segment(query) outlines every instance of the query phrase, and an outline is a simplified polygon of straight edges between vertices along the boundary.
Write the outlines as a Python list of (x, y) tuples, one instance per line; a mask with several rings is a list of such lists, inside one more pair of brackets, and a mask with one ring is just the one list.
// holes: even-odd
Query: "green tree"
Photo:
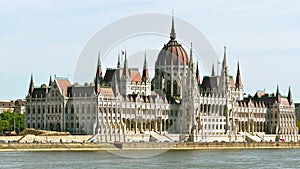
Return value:
[(296, 119), (296, 126), (298, 127), (299, 131), (298, 131), (300, 135), (300, 120)]
[(7, 131), (16, 131), (18, 133), (23, 130), (24, 130), (24, 116), (23, 114), (11, 112), (12, 111), (8, 110), (0, 114), (0, 133), (3, 134)]

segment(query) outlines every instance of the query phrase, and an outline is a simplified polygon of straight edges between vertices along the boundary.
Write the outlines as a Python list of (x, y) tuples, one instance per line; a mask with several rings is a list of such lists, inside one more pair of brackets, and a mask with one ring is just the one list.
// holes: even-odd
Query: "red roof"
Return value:
[(172, 65), (170, 64), (177, 65), (188, 65), (188, 56), (186, 52), (182, 46), (175, 40), (170, 40), (162, 49), (159, 54), (155, 65), (162, 66), (166, 63), (166, 65)]
[(142, 82), (142, 80), (139, 72), (138, 69), (130, 69), (130, 73), (131, 81), (136, 82)]
[(101, 93), (103, 97), (114, 97), (114, 92), (113, 94), (112, 88), (104, 87), (100, 87), (100, 93)]
[(71, 84), (68, 79), (56, 79), (58, 86), (60, 89), (60, 91), (64, 93), (64, 96), (67, 96), (67, 90), (69, 86), (70, 88)]

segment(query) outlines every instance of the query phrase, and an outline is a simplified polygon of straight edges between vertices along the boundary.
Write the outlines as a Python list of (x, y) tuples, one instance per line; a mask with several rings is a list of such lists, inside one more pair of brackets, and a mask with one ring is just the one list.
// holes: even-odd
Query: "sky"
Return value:
[[(227, 45), (227, 57), (230, 73), (235, 77), (237, 64), (239, 60), (245, 92), (253, 95), (258, 90), (265, 90), (270, 93), (275, 92), (278, 84), (282, 95), (287, 95), (288, 87), (291, 86), (292, 91), (295, 102), (300, 102), (300, 79), (298, 75), (299, 71), (300, 56), (300, 2), (295, 0), (267, 0), (262, 2), (258, 0), (249, 1), (217, 0), (206, 1), (198, 0), (177, 1), (173, 0), (143, 0), (96, 1), (40, 0), (0, 0), (0, 55), (1, 59), (0, 74), (0, 100), (7, 100), (25, 98), (28, 88), (31, 72), (34, 77), (34, 82), (37, 87), (43, 83), (48, 83), (50, 75), (68, 77), (72, 83), (77, 61), (86, 43), (101, 29), (115, 21), (128, 16), (145, 13), (155, 13), (171, 15), (173, 8), (177, 17), (189, 22), (205, 35), (221, 60), (223, 56), (223, 46)], [(161, 45), (168, 41), (157, 38), (157, 44)]]

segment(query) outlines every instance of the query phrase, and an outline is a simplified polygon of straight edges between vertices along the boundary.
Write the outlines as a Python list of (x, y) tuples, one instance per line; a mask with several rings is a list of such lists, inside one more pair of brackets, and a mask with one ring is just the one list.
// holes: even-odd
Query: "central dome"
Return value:
[(164, 66), (166, 63), (166, 66), (169, 66), (173, 64), (174, 66), (177, 65), (188, 65), (188, 56), (182, 45), (178, 43), (175, 39), (171, 39), (168, 43), (164, 45), (158, 56), (156, 63), (156, 66)]
[(156, 64), (156, 66), (162, 66), (167, 65), (165, 66), (176, 65), (188, 65), (188, 56), (186, 52), (183, 48), (181, 44), (179, 44), (176, 40), (176, 35), (174, 25), (174, 16), (172, 16), (172, 26), (170, 36), (170, 41), (166, 44), (164, 46), (160, 52), (157, 59)]

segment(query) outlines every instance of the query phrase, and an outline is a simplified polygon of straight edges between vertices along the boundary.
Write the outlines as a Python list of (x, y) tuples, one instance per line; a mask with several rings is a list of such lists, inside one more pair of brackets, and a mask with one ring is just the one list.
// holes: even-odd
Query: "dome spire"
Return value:
[(174, 10), (172, 10), (172, 26), (170, 36), (171, 40), (174, 40), (176, 37), (175, 29), (174, 24)]

